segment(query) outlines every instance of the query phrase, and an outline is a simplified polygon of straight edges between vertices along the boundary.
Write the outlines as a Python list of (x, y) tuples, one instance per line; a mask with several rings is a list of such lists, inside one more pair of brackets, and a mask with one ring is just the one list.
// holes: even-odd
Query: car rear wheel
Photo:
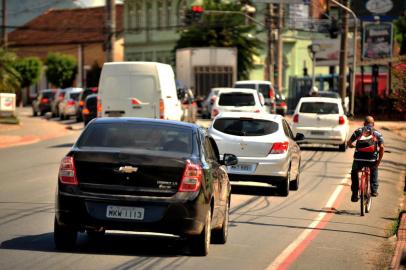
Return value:
[(191, 251), (193, 255), (201, 256), (205, 256), (208, 254), (210, 246), (211, 238), (211, 214), (210, 209), (209, 209), (206, 214), (205, 221), (205, 225), (200, 235), (195, 236), (191, 236), (190, 241), (190, 245)]
[(339, 145), (339, 151), (344, 152), (346, 151), (346, 144), (344, 141), (344, 143)]
[(287, 197), (289, 195), (290, 181), (290, 171), (289, 169), (287, 177), (280, 183), (279, 182), (278, 189), (278, 193), (282, 196)]
[(33, 109), (33, 116), (37, 116), (37, 111), (36, 113), (35, 109)]
[(290, 181), (290, 190), (297, 191), (299, 189), (300, 177), (300, 161), (297, 169), (297, 175), (295, 180)]
[(213, 238), (212, 236), (213, 243), (220, 244), (224, 244), (227, 242), (229, 225), (229, 198), (228, 200), (225, 207), (224, 218), (222, 226), (220, 229), (217, 229), (213, 230)]
[(71, 249), (75, 246), (77, 237), (77, 230), (74, 229), (60, 224), (58, 222), (55, 217), (54, 222), (54, 241), (56, 249), (60, 250), (64, 250)]

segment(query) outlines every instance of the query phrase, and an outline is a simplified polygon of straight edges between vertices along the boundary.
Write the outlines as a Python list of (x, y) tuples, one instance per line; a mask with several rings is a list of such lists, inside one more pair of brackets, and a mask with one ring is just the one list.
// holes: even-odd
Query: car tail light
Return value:
[(49, 101), (49, 99), (47, 98), (42, 98), (41, 101), (41, 103), (48, 103)]
[(102, 103), (100, 98), (98, 96), (97, 99), (97, 117), (101, 117), (102, 115)]
[(83, 116), (84, 115), (87, 115), (91, 112), (86, 108), (85, 107), (82, 111)]
[(281, 107), (286, 107), (287, 106), (286, 102), (282, 101), (280, 104)]
[(338, 120), (339, 125), (341, 125), (345, 124), (345, 120), (343, 116), (339, 116), (339, 122)]
[(84, 106), (84, 101), (82, 99), (79, 103), (79, 106)]
[(76, 175), (76, 171), (75, 169), (73, 157), (69, 156), (67, 156), (62, 159), (59, 170), (59, 175), (58, 177), (60, 182), (63, 184), (77, 185), (79, 184)]
[(275, 99), (275, 93), (273, 89), (272, 88), (271, 86), (269, 89), (269, 98), (273, 99), (274, 97)]
[(258, 113), (262, 112), (258, 109), (253, 111), (255, 112), (253, 113)]
[(95, 93), (99, 90), (98, 89), (97, 87), (93, 87), (92, 89), (91, 87), (91, 91), (94, 93)]
[(299, 121), (299, 115), (297, 114), (295, 114), (293, 118), (293, 122), (296, 123), (300, 122)]
[(160, 115), (160, 119), (165, 119), (165, 116), (164, 111), (165, 107), (163, 99), (160, 99), (159, 109)]
[(213, 109), (211, 114), (213, 118), (214, 117), (215, 117), (220, 113), (219, 110), (215, 109)]
[(183, 175), (181, 181), (178, 191), (181, 192), (194, 192), (199, 191), (202, 181), (202, 176), (203, 174), (201, 166), (197, 164), (193, 164), (188, 160), (187, 160)]
[(72, 106), (75, 105), (75, 101), (73, 100), (68, 100), (67, 103), (68, 106)]
[(271, 149), (270, 154), (280, 154), (285, 153), (288, 149), (289, 144), (286, 140), (286, 142), (279, 142), (273, 143), (273, 145)]

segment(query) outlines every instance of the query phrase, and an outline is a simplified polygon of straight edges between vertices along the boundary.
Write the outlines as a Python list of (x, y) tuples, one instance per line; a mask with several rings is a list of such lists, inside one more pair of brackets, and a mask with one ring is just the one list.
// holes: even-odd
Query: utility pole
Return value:
[(267, 38), (268, 46), (265, 70), (265, 80), (270, 81), (271, 81), (272, 85), (274, 85), (274, 54), (272, 33), (273, 11), (273, 4), (269, 3), (267, 5), (267, 12), (265, 18), (265, 24), (267, 27)]
[(7, 48), (7, 42), (8, 44), (7, 35), (7, 30), (6, 26), (7, 22), (7, 7), (6, 0), (2, 0), (2, 40), (1, 45), (5, 48)]
[(105, 17), (105, 23), (106, 37), (105, 44), (106, 62), (110, 62), (114, 61), (114, 45), (115, 41), (116, 23), (115, 4), (115, 0), (106, 0)]
[[(346, 72), (348, 60), (347, 57), (348, 45), (347, 47), (348, 25), (348, 14), (347, 10), (343, 9), (342, 12), (343, 12), (342, 21), (342, 31), (340, 47), (339, 69), (339, 89), (342, 102), (344, 102), (346, 95)], [(349, 0), (343, 0), (343, 5), (346, 7), (350, 6), (349, 5)], [(354, 36), (354, 40), (356, 38), (355, 34)], [(356, 53), (354, 50), (354, 54)]]
[(282, 36), (283, 28), (283, 6), (284, 8), (283, 0), (281, 0), (279, 4), (278, 15), (278, 34), (277, 51), (277, 55), (278, 59), (277, 68), (278, 72), (276, 73), (278, 74), (277, 81), (277, 87), (280, 93), (284, 92), (283, 91), (283, 40)]

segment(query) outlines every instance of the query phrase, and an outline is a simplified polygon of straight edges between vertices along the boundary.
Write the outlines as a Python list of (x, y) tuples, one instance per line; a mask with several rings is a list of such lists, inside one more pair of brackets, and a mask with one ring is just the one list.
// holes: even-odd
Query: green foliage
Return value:
[(406, 11), (398, 20), (394, 21), (395, 37), (396, 41), (400, 44), (400, 53), (401, 55), (406, 54)]
[[(238, 79), (247, 79), (250, 71), (254, 66), (253, 56), (259, 56), (259, 50), (262, 44), (260, 40), (252, 35), (256, 29), (255, 25), (250, 24), (246, 24), (245, 16), (239, 14), (209, 13), (205, 13), (203, 17), (198, 22), (194, 22), (182, 29), (180, 38), (177, 42), (175, 49), (190, 47), (236, 47), (238, 51), (237, 59), (238, 63)], [(242, 4), (238, 3), (225, 3), (213, 0), (206, 0), (203, 5), (205, 10), (232, 11), (236, 11), (240, 12), (242, 8)]]
[(391, 96), (392, 99), (394, 99), (394, 108), (399, 112), (405, 113), (406, 111), (406, 64), (399, 64), (395, 66), (394, 66), (392, 70), (393, 78), (393, 92)]
[(21, 87), (28, 87), (36, 83), (40, 78), (43, 66), (42, 62), (41, 61), (38, 57), (28, 57), (26, 58), (21, 58), (16, 61), (13, 65), (15, 69), (20, 75), (20, 81)]
[(77, 62), (75, 58), (71, 56), (58, 53), (50, 53), (47, 58), (45, 62), (47, 66), (46, 75), (49, 82), (56, 87), (62, 88), (71, 87), (75, 79), (76, 74), (77, 70)]
[(17, 58), (15, 54), (11, 52), (5, 51), (6, 50), (0, 48), (0, 92), (12, 93), (16, 93), (20, 88), (20, 76), (13, 66), (13, 64), (16, 60)]

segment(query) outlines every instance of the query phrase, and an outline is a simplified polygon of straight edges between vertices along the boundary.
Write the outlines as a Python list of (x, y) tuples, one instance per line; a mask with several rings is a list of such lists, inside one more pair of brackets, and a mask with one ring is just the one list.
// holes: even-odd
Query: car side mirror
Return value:
[(294, 140), (297, 141), (301, 141), (305, 139), (305, 138), (304, 134), (300, 133), (297, 133)]
[(226, 166), (230, 166), (238, 164), (238, 158), (233, 154), (225, 154), (224, 153), (223, 158), (222, 164)]

